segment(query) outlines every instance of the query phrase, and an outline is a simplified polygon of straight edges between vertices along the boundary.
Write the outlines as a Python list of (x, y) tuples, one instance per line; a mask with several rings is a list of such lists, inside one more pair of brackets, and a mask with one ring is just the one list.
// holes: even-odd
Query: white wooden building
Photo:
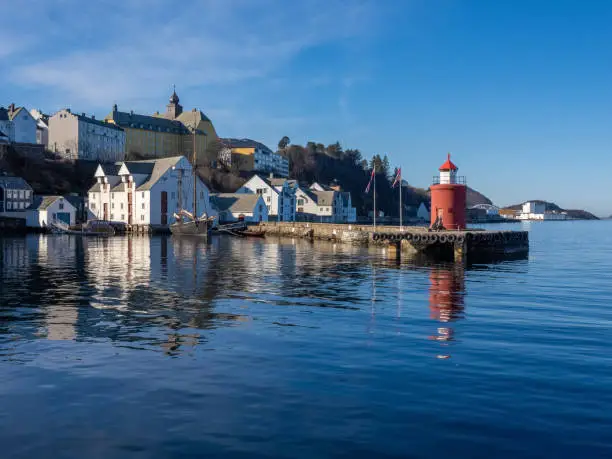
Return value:
[(33, 228), (44, 228), (48, 226), (52, 223), (62, 223), (68, 225), (74, 225), (76, 222), (77, 209), (68, 199), (61, 196), (35, 196), (34, 201), (26, 213), (26, 226)]
[[(152, 227), (167, 227), (176, 221), (174, 214), (182, 207), (192, 212), (194, 205), (194, 181), (191, 174), (192, 166), (184, 156), (142, 161), (121, 162), (114, 165), (99, 165), (95, 173), (96, 183), (88, 192), (88, 213), (90, 219), (107, 220), (127, 223), (129, 225), (144, 225)], [(209, 189), (198, 176), (196, 183), (196, 215), (217, 216), (211, 206)]]
[(248, 222), (268, 222), (268, 211), (262, 195), (241, 193), (221, 193), (219, 194), (213, 194), (211, 200), (213, 206), (218, 212), (219, 223), (228, 223), (242, 220)]
[(291, 185), (291, 181), (284, 179), (275, 179), (271, 177), (268, 179), (255, 175), (250, 179), (240, 188), (235, 193), (257, 194), (261, 195), (268, 209), (268, 213), (270, 220), (279, 221), (295, 221), (295, 188)]
[(10, 104), (8, 108), (8, 114), (13, 124), (14, 134), (13, 142), (35, 144), (36, 140), (37, 121), (32, 116), (25, 107), (16, 107), (15, 104)]
[(567, 220), (568, 218), (567, 213), (561, 212), (548, 211), (545, 202), (541, 201), (528, 201), (522, 204), (522, 211), (518, 215), (518, 220)]

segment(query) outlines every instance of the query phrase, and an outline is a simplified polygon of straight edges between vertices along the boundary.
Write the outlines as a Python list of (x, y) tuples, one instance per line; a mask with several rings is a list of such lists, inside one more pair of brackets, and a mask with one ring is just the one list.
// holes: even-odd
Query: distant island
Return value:
[[(587, 220), (599, 220), (599, 218), (593, 214), (585, 210), (577, 209), (564, 209), (554, 203), (542, 200), (533, 200), (529, 202), (534, 202), (540, 204), (544, 204), (547, 212), (563, 213), (567, 214), (568, 218), (572, 219)], [(523, 203), (519, 203), (521, 204), (517, 204), (505, 207), (501, 210), (514, 211), (519, 211), (522, 209)]]

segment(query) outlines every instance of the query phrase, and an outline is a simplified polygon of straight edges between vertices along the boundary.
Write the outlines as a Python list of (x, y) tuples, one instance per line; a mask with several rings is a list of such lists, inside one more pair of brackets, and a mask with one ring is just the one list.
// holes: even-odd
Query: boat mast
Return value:
[(196, 118), (196, 113), (194, 110), (194, 118), (193, 141), (192, 170), (194, 183), (193, 186), (194, 191), (193, 192), (193, 214), (194, 220), (197, 219), (197, 186), (196, 163), (197, 158), (196, 151), (196, 131), (197, 123)]

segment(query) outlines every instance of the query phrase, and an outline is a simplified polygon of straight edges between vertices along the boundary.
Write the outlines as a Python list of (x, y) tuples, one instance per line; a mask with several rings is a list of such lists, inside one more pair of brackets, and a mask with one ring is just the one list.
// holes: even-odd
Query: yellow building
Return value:
[(217, 139), (217, 135), (211, 120), (199, 110), (184, 112), (177, 95), (174, 90), (167, 106), (166, 113), (162, 115), (158, 112), (151, 116), (119, 111), (115, 104), (111, 113), (104, 120), (119, 126), (124, 130), (126, 135), (125, 150), (127, 159), (138, 158), (155, 158), (182, 155), (192, 159), (194, 143), (198, 160), (205, 157), (206, 148), (209, 143)]

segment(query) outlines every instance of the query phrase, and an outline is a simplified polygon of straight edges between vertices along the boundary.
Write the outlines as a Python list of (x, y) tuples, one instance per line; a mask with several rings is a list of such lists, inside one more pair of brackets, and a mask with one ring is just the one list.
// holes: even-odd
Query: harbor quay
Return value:
[(523, 258), (528, 255), (529, 247), (528, 231), (489, 231), (481, 229), (472, 229), (431, 231), (425, 227), (374, 226), (370, 225), (338, 224), (297, 222), (262, 222), (248, 228), (245, 234), (255, 234), (267, 237), (288, 237), (332, 241), (342, 243), (384, 247), (389, 257), (399, 259), (403, 256), (412, 256), (418, 253), (431, 256), (436, 259), (449, 259), (459, 262), (498, 259)]

